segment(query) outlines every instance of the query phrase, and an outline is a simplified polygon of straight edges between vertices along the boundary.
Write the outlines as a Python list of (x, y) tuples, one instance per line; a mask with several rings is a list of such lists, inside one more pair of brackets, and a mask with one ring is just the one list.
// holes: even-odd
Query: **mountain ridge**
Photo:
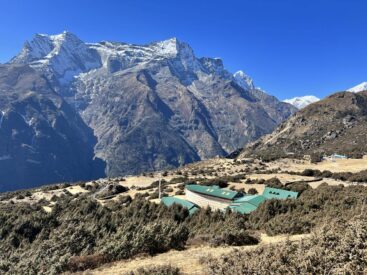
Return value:
[(347, 92), (339, 92), (329, 96), (324, 99), (307, 106), (279, 125), (274, 132), (261, 138), (257, 141), (245, 147), (241, 155), (244, 156), (258, 156), (264, 159), (273, 159), (290, 156), (301, 157), (305, 155), (331, 155), (335, 153), (345, 155), (349, 157), (361, 157), (367, 153), (366, 143), (367, 129), (367, 91), (357, 93)]
[(254, 86), (253, 81), (243, 73), (232, 74), (226, 70), (221, 59), (205, 57), (197, 58), (192, 48), (186, 43), (174, 38), (143, 45), (138, 45), (116, 42), (85, 43), (69, 32), (56, 35), (36, 35), (34, 39), (26, 43), (19, 55), (13, 58), (9, 63), (28, 65), (48, 79), (52, 88), (68, 102), (93, 132), (97, 139), (94, 149), (94, 156), (106, 162), (106, 176), (117, 176), (173, 168), (191, 162), (216, 156), (223, 156), (271, 131), (282, 121), (296, 111), (294, 107), (277, 99)]

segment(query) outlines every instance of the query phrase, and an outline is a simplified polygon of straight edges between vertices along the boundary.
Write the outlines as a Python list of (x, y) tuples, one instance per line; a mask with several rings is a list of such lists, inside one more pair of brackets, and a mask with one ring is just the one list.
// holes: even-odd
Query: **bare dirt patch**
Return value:
[(362, 159), (340, 159), (333, 161), (329, 160), (325, 160), (319, 163), (312, 164), (308, 161), (300, 160), (286, 159), (282, 159), (269, 163), (270, 168), (274, 169), (279, 168), (284, 171), (286, 170), (291, 171), (300, 172), (306, 169), (317, 169), (322, 171), (324, 170), (328, 170), (332, 172), (352, 172), (354, 173), (363, 170), (367, 169), (367, 157)]

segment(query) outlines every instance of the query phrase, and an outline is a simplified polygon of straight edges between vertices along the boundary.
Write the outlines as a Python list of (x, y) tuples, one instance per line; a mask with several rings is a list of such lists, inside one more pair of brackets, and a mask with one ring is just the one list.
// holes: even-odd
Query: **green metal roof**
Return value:
[(241, 197), (234, 200), (235, 203), (239, 203), (246, 202), (252, 199), (257, 197), (258, 196), (260, 195), (245, 195)]
[(296, 192), (280, 189), (268, 187), (265, 187), (263, 194), (263, 196), (267, 198), (268, 199), (274, 199), (272, 198), (278, 199), (297, 198), (298, 196), (298, 192)]
[(234, 200), (232, 204), (229, 207), (234, 211), (243, 214), (248, 214), (256, 210), (261, 203), (268, 199), (278, 199), (297, 198), (298, 194), (297, 192), (274, 188), (269, 187), (265, 187), (264, 191), (262, 195), (246, 195), (240, 198)]
[(234, 200), (234, 204), (238, 204), (238, 205), (243, 203), (246, 202), (250, 203), (258, 207), (259, 205), (267, 199), (265, 196), (261, 195), (246, 195), (242, 197)]
[(174, 197), (163, 197), (160, 202), (169, 207), (170, 206), (174, 204), (177, 204), (182, 206), (188, 209), (190, 215), (196, 212), (199, 208), (199, 207), (189, 201)]
[(236, 212), (243, 214), (248, 214), (252, 212), (257, 209), (257, 206), (254, 205), (248, 202), (245, 202), (239, 205), (234, 206), (230, 206), (231, 209)]
[(189, 201), (174, 197), (163, 197), (161, 200), (161, 202), (167, 206), (170, 206), (174, 204), (178, 204), (189, 209), (196, 206), (196, 205), (190, 202)]
[(226, 199), (232, 200), (240, 193), (228, 189), (220, 188), (217, 186), (212, 186), (192, 185), (185, 185), (186, 189), (194, 192), (216, 197)]

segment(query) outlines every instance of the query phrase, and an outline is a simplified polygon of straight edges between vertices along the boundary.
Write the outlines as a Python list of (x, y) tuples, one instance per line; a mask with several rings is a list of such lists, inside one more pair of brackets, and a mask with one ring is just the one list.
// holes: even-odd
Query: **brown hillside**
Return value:
[(336, 93), (299, 111), (286, 121), (279, 126), (273, 133), (262, 138), (246, 147), (241, 154), (243, 156), (254, 156), (261, 157), (266, 160), (292, 155), (298, 157), (308, 154), (313, 154), (326, 155), (334, 153), (344, 154), (353, 157), (360, 157), (367, 153), (367, 90), (359, 93), (343, 92)]

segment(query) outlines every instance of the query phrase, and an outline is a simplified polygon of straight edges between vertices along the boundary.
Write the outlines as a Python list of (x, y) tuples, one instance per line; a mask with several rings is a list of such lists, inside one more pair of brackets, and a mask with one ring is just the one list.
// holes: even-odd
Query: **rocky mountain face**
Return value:
[(93, 133), (76, 112), (57, 94), (53, 90), (47, 79), (33, 69), (26, 65), (0, 65), (0, 174), (0, 192), (5, 191), (31, 187), (42, 184), (67, 181), (83, 180), (101, 177), (104, 173), (104, 166), (102, 161), (94, 159), (93, 147), (96, 142)]
[(352, 157), (360, 157), (367, 153), (367, 90), (359, 93), (343, 92), (334, 94), (318, 102), (312, 104), (299, 111), (283, 123), (271, 134), (263, 137), (257, 141), (247, 146), (240, 155), (245, 156), (257, 156), (266, 159), (272, 159), (291, 155), (301, 157), (306, 154), (310, 154), (329, 155), (334, 153), (343, 154)]
[(318, 97), (311, 95), (306, 95), (308, 96), (296, 97), (291, 99), (287, 99), (283, 101), (287, 103), (288, 103), (294, 106), (298, 109), (301, 109), (311, 104), (320, 100)]
[(255, 98), (258, 103), (264, 108), (271, 118), (273, 118), (276, 122), (278, 124), (286, 119), (295, 112), (298, 110), (295, 106), (292, 107), (293, 104), (284, 104), (284, 102), (280, 102), (277, 98), (267, 93), (261, 89), (256, 87), (253, 83), (253, 80), (242, 71), (239, 71), (234, 74), (234, 82), (238, 84), (240, 87), (249, 92), (249, 94)]
[(222, 60), (210, 58), (197, 58), (189, 45), (174, 38), (146, 45), (137, 45), (113, 42), (85, 43), (72, 34), (65, 32), (58, 35), (36, 35), (32, 41), (26, 43), (20, 54), (11, 60), (10, 64), (26, 64), (45, 76), (54, 90), (70, 104), (93, 132), (97, 139), (94, 149), (95, 156), (106, 162), (106, 175), (111, 176), (122, 175), (175, 167), (186, 163), (219, 155), (224, 155), (270, 132), (282, 121), (296, 111), (295, 107), (280, 101), (255, 87), (251, 79), (240, 71), (234, 75), (225, 70)]

